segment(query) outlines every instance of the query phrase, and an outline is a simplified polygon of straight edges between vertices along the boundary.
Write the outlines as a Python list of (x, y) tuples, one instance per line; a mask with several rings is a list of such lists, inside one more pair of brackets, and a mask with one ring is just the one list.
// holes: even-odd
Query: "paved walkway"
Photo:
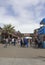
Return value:
[(0, 65), (45, 65), (45, 59), (29, 59), (17, 58), (0, 58)]
[(45, 65), (45, 49), (41, 49), (27, 48), (22, 48), (13, 46), (9, 46), (6, 48), (5, 49), (3, 45), (0, 45), (0, 65)]
[(5, 48), (2, 46), (0, 46), (0, 57), (4, 57), (13, 58), (36, 58), (34, 57), (39, 58), (45, 58), (45, 49), (40, 49), (28, 48), (22, 48), (13, 46), (9, 46), (6, 48)]

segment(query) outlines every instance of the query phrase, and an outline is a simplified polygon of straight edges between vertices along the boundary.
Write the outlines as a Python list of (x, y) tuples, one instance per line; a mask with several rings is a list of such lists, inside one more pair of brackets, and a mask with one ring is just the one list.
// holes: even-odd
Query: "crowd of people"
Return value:
[(9, 45), (21, 47), (27, 47), (25, 48), (31, 47), (42, 48), (42, 43), (40, 39), (36, 38), (35, 39), (34, 44), (33, 41), (22, 37), (23, 38), (16, 38), (18, 39), (14, 38), (4, 38), (3, 41), (4, 47), (7, 47)]
[(31, 39), (24, 38), (26, 37), (18, 38), (17, 39), (13, 37), (14, 38), (4, 38), (3, 41), (4, 47), (7, 47), (9, 45), (21, 47), (27, 47), (25, 48), (31, 47), (42, 48), (42, 43), (40, 39), (39, 38), (35, 38), (35, 39), (34, 43)]
[(40, 39), (36, 38), (35, 39), (35, 47), (40, 48), (42, 48), (42, 41)]
[(21, 47), (28, 47), (29, 46), (29, 42), (28, 39), (24, 38), (17, 38), (19, 39), (13, 38), (4, 38), (3, 41), (4, 47), (8, 47), (6, 46), (11, 45), (16, 46), (17, 44)]

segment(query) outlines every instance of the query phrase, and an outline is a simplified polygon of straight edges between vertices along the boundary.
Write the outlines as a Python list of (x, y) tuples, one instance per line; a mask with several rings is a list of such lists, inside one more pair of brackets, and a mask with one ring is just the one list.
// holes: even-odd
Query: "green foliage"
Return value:
[(11, 34), (9, 33), (14, 33), (15, 31), (14, 26), (13, 26), (10, 24), (6, 25), (4, 25), (3, 30), (8, 33)]

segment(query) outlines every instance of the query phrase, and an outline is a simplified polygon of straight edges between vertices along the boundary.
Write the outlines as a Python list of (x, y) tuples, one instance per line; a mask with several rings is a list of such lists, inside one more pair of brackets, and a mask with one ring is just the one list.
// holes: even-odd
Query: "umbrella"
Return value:
[(24, 37), (27, 39), (32, 39), (32, 37)]

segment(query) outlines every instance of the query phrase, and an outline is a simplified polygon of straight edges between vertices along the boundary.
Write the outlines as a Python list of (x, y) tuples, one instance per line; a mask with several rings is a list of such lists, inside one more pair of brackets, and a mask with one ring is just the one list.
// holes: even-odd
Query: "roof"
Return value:
[(44, 17), (40, 23), (41, 24), (45, 24), (45, 19)]

